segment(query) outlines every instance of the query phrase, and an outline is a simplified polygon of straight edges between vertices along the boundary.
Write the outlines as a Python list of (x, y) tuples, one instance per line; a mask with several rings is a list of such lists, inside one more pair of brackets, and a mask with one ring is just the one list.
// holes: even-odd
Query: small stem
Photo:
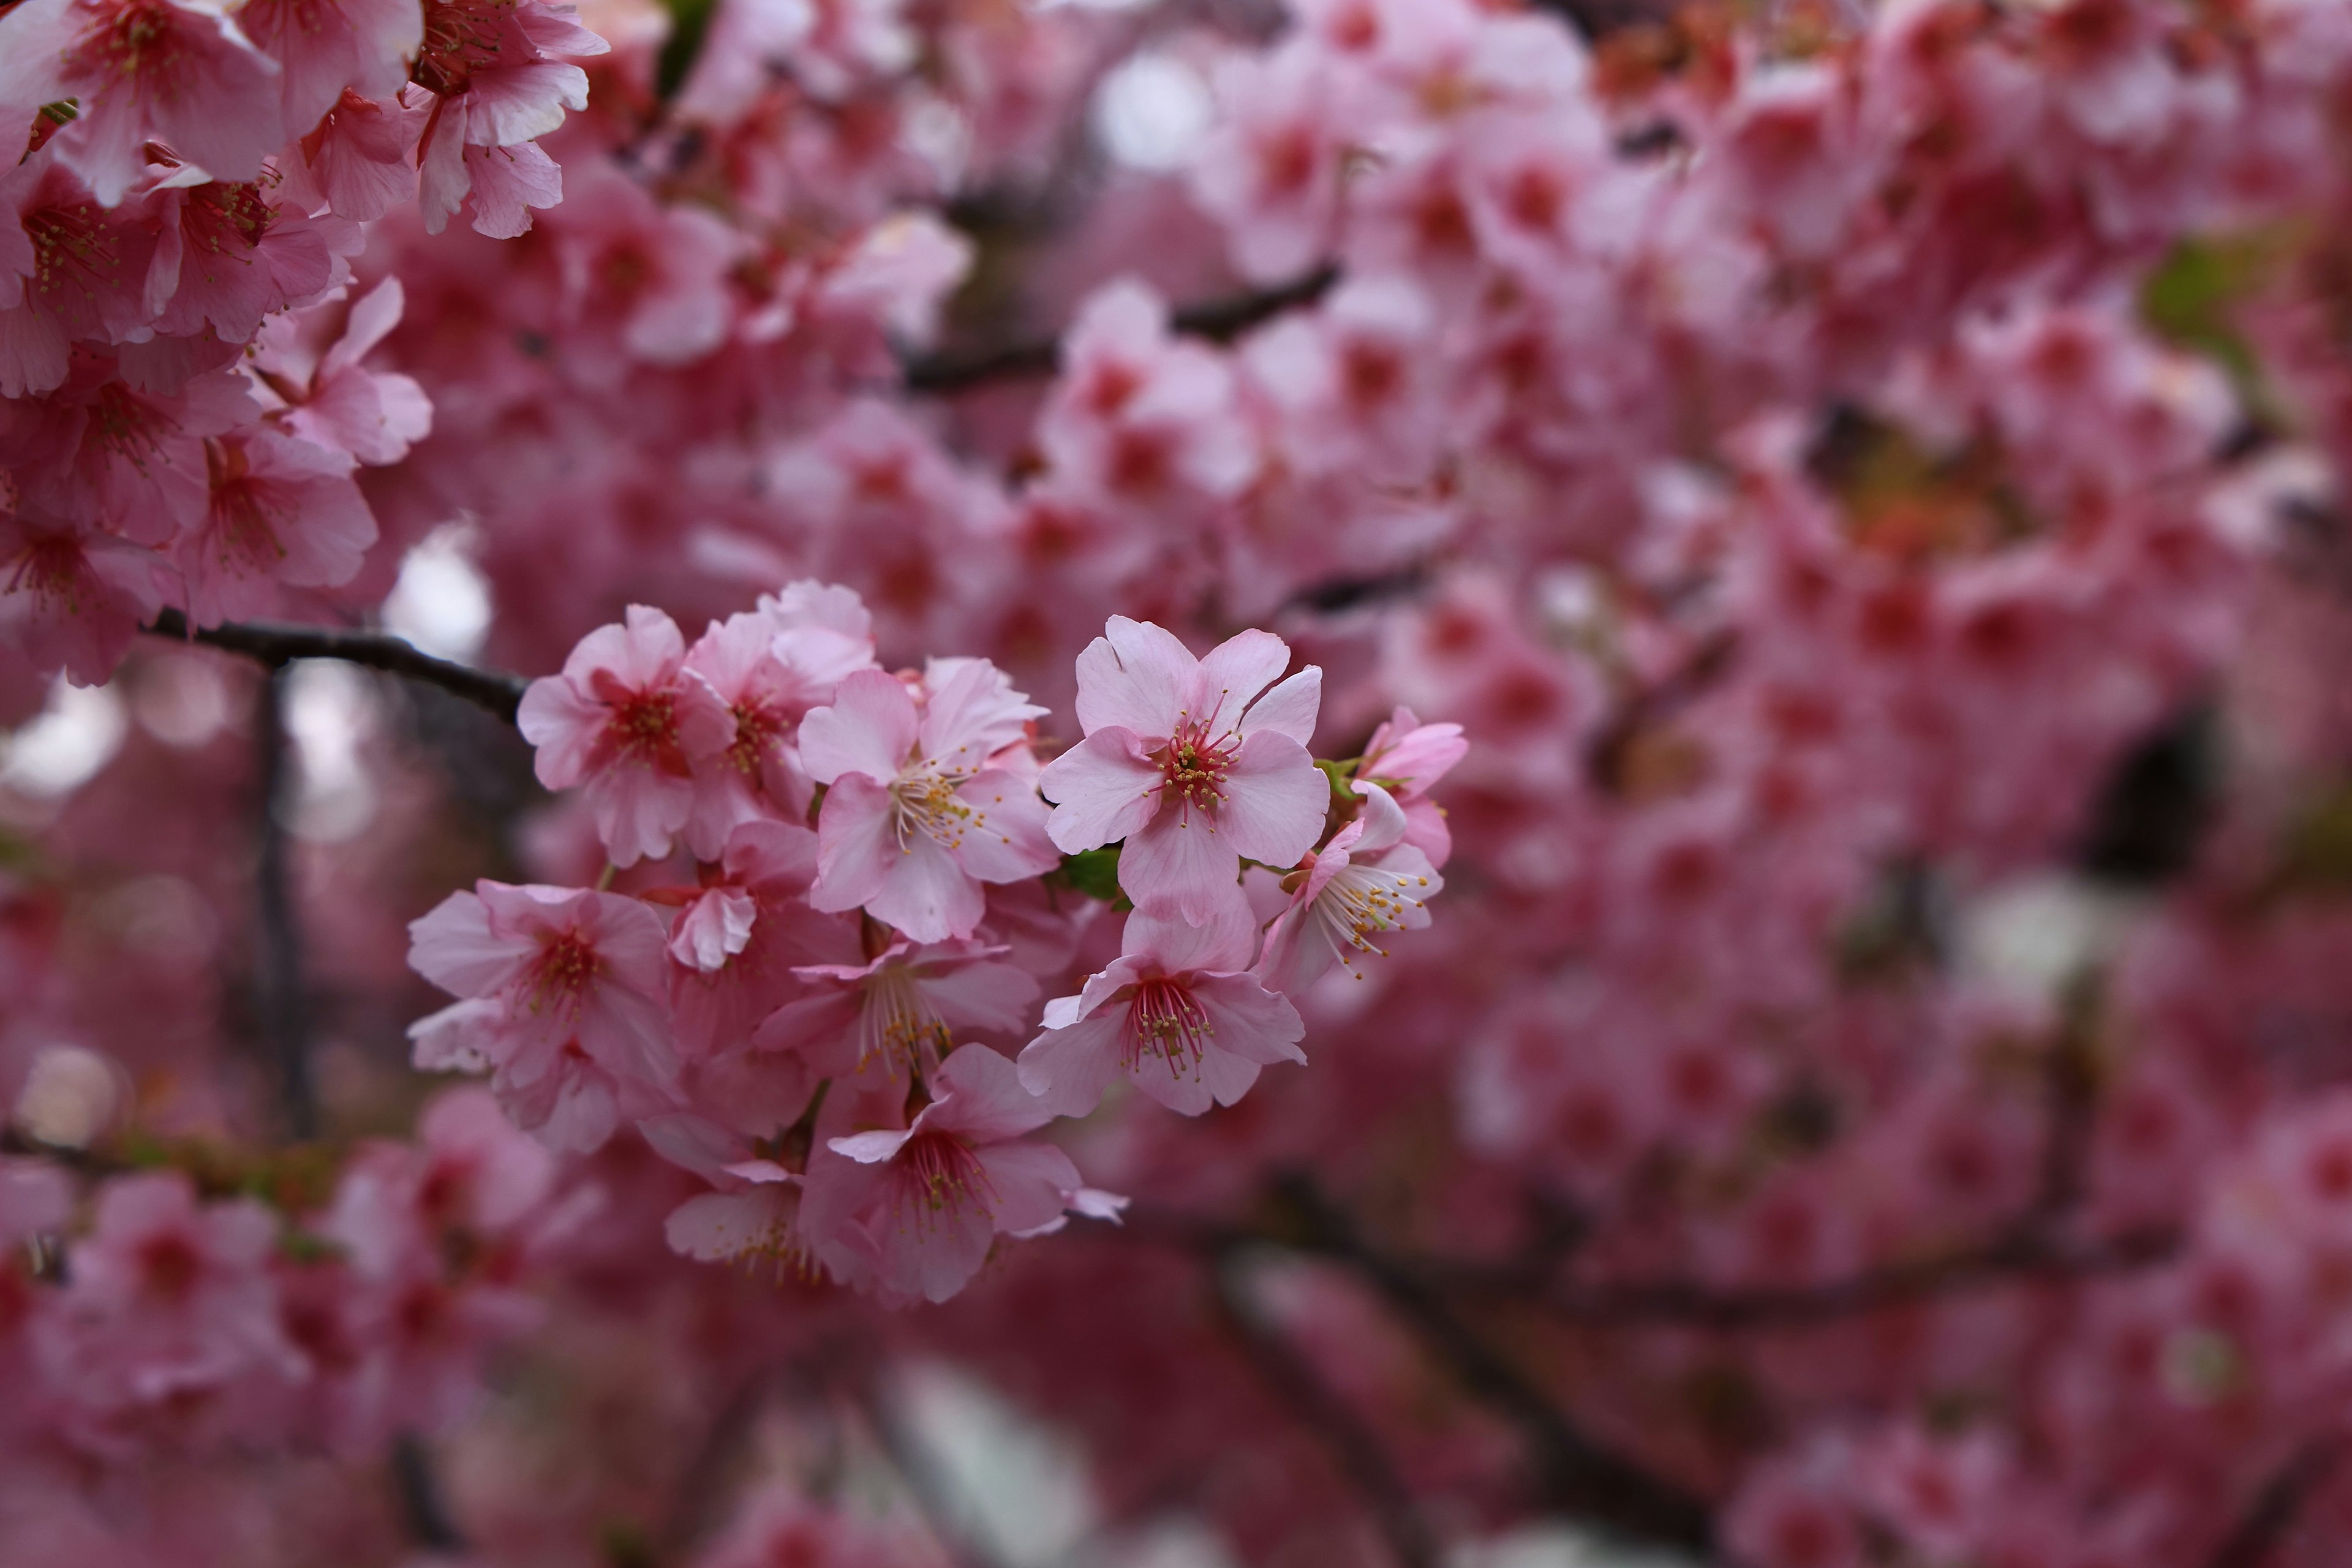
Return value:
[(290, 845), (283, 819), (291, 803), (290, 755), (285, 721), (286, 673), (278, 668), (266, 675), (257, 696), (255, 726), (257, 766), (256, 901), (257, 934), (256, 1001), (261, 1040), (276, 1079), (280, 1117), (289, 1136), (298, 1142), (314, 1138), (319, 1131), (319, 1115), (309, 1055), (310, 1010)]
[(390, 635), (340, 628), (272, 622), (231, 623), (213, 627), (193, 627), (179, 611), (165, 609), (143, 630), (153, 635), (198, 643), (252, 658), (275, 669), (299, 658), (331, 658), (374, 668), (439, 688), (482, 707), (509, 724), (515, 723), (521, 697), (530, 682), (524, 677), (468, 667), (425, 654), (404, 639)]

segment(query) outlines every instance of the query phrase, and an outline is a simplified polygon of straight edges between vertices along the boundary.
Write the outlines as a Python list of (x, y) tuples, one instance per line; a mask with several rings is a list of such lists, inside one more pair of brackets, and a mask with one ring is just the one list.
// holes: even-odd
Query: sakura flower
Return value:
[(492, 1087), (518, 1122), (554, 1149), (583, 1152), (600, 1146), (623, 1119), (667, 1108), (674, 1068), (664, 987), (663, 931), (651, 910), (636, 900), (605, 893), (482, 880), (473, 892), (456, 892), (411, 925), (410, 966), (442, 988), (466, 1000), (411, 1027), (420, 1068), (491, 1067)]
[(201, 1205), (186, 1176), (171, 1173), (121, 1177), (108, 1184), (99, 1199), (94, 1230), (75, 1247), (71, 1285), (59, 1314), (43, 1324), (45, 1364), (63, 1378), (91, 1424), (93, 1441), (121, 1440), (134, 1422), (227, 1420), (263, 1391), (255, 1374), (289, 1378), (299, 1366), (278, 1332), (268, 1263), (278, 1236), (276, 1218), (252, 1199)]
[(281, 318), (289, 328), (263, 335), (269, 351), (257, 358), (263, 380), (289, 405), (286, 425), (318, 446), (345, 452), (362, 464), (378, 466), (397, 462), (431, 430), (432, 406), (421, 386), (408, 375), (366, 370), (361, 363), (398, 325), (405, 299), (398, 278), (387, 278), (352, 304), (339, 338), (314, 358), (291, 341), (294, 318)]
[(322, 206), (339, 216), (362, 222), (373, 221), (416, 195), (419, 176), (411, 153), (430, 114), (426, 108), (407, 106), (395, 95), (370, 99), (348, 89), (289, 150), (280, 167), (288, 198), (312, 210)]
[(811, 994), (779, 1009), (761, 1025), (755, 1043), (767, 1049), (797, 1048), (835, 1073), (856, 1073), (878, 1061), (883, 1071), (901, 1078), (928, 1071), (952, 1050), (966, 1029), (1013, 1036), (1028, 1022), (1026, 1008), (1039, 991), (1035, 980), (1003, 958), (1010, 949), (970, 942), (916, 945), (900, 937), (865, 965), (806, 965), (794, 973), (811, 986)]
[(1307, 752), (1319, 709), (1321, 671), (1311, 666), (1274, 685), (1289, 661), (1288, 645), (1266, 631), (1244, 631), (1198, 659), (1173, 635), (1154, 624), (1117, 616), (1078, 658), (1076, 711), (1087, 739), (1045, 768), (1039, 787), (1056, 805), (1047, 827), (1055, 847), (1074, 854), (1124, 839), (1119, 884), (1141, 911), (1198, 921), (1209, 919), (1230, 895), (1244, 857), (1277, 868), (1292, 867), (1320, 836), (1328, 799), (1328, 782)]
[(799, 748), (810, 777), (829, 787), (818, 822), (820, 871), (810, 900), (818, 910), (865, 909), (918, 942), (967, 937), (985, 913), (982, 883), (1012, 881), (1041, 873), (1057, 862), (1045, 831), (1046, 812), (1032, 784), (1006, 767), (1004, 754), (1023, 740), (1027, 721), (1044, 710), (1026, 703), (992, 664), (975, 660), (933, 668), (920, 710), (904, 682), (880, 671), (863, 671), (843, 679), (833, 704), (812, 711), (803, 722)]
[(1360, 813), (1285, 881), (1297, 880), (1290, 900), (1268, 931), (1258, 972), (1271, 989), (1293, 994), (1326, 973), (1335, 960), (1354, 972), (1357, 954), (1386, 955), (1379, 941), (1391, 931), (1428, 926), (1427, 899), (1443, 889), (1443, 881), (1423, 851), (1403, 841), (1408, 826), (1404, 812), (1378, 785), (1359, 783)]
[(586, 57), (608, 52), (607, 42), (576, 22), (574, 7), (527, 0), (433, 0), (426, 5), (423, 45), (402, 101), (429, 110), (420, 153), (420, 202), (428, 233), (436, 233), (471, 196), (478, 231), (508, 238), (530, 227), (529, 208), (553, 205), (561, 193), (560, 171), (532, 140), (561, 128), (566, 111), (585, 109), (588, 85), (583, 69), (559, 57)]
[(153, 202), (159, 237), (146, 280), (146, 301), (159, 333), (194, 338), (210, 327), (221, 342), (240, 343), (252, 339), (267, 315), (316, 300), (336, 279), (338, 259), (359, 249), (362, 236), (354, 224), (331, 216), (314, 219), (268, 200), (259, 186), (211, 181), (201, 169), (186, 168), (162, 183)]
[(108, 533), (48, 517), (0, 511), (0, 643), (12, 646), (43, 673), (64, 669), (78, 684), (101, 684), (119, 663), (141, 625), (161, 608), (163, 599), (154, 554)]
[(425, 8), (413, 0), (248, 0), (236, 12), (236, 23), (252, 43), (279, 64), (279, 96), (287, 135), (305, 137), (347, 91), (363, 100), (383, 99), (398, 92), (422, 44)]
[(0, 123), (22, 128), (44, 103), (75, 100), (79, 113), (53, 140), (59, 159), (88, 182), (100, 205), (113, 208), (147, 171), (147, 144), (156, 142), (222, 180), (248, 181), (261, 174), (263, 161), (288, 139), (278, 92), (278, 64), (256, 47), (224, 7), (168, 0), (30, 0), (0, 17)]
[(1113, 1079), (1123, 1075), (1146, 1095), (1182, 1115), (1199, 1115), (1213, 1103), (1233, 1105), (1255, 1083), (1261, 1066), (1306, 1060), (1298, 1046), (1305, 1026), (1292, 1005), (1248, 971), (1257, 945), (1255, 923), (1236, 889), (1200, 925), (1137, 913), (1129, 918), (1119, 958), (1088, 980), (1081, 993), (1047, 1003), (1044, 1031), (1027, 1045), (1018, 1060), (1021, 1079), (1055, 1115), (1082, 1116), (1092, 1110)]
[(1357, 769), (1358, 779), (1378, 784), (1402, 807), (1407, 822), (1402, 842), (1421, 850), (1433, 867), (1442, 868), (1451, 854), (1451, 837), (1443, 809), (1428, 797), (1428, 790), (1466, 755), (1468, 745), (1459, 723), (1423, 724), (1410, 708), (1399, 707), (1373, 732)]
[(1053, 1223), (1083, 1183), (1060, 1149), (1021, 1141), (1052, 1118), (1052, 1111), (1024, 1089), (1013, 1064), (984, 1046), (966, 1045), (944, 1062), (934, 1079), (938, 1095), (904, 1131), (871, 1131), (831, 1139), (825, 1146), (836, 1159), (812, 1162), (801, 1218), (828, 1269), (850, 1283), (877, 1289), (886, 1300), (945, 1300), (958, 1292), (984, 1262), (997, 1235), (1026, 1232)]
[(766, 1259), (781, 1271), (813, 1268), (808, 1245), (797, 1224), (803, 1192), (800, 1175), (772, 1159), (757, 1155), (747, 1137), (690, 1110), (651, 1117), (640, 1124), (647, 1142), (665, 1159), (703, 1178), (717, 1190), (687, 1200), (668, 1215), (664, 1232), (672, 1251), (704, 1261), (745, 1262)]
[(797, 1223), (803, 1196), (801, 1176), (769, 1160), (743, 1160), (723, 1168), (730, 1181), (728, 1189), (696, 1195), (669, 1213), (663, 1234), (673, 1252), (699, 1260), (735, 1263), (760, 1260), (771, 1261), (780, 1270), (811, 1268), (808, 1247)]
[(13, 474), (20, 503), (58, 517), (89, 518), (118, 536), (146, 546), (164, 545), (204, 518), (209, 500), (205, 441), (250, 422), (259, 412), (244, 377), (227, 370), (194, 375), (171, 393), (137, 387), (124, 379), (119, 356), (84, 344), (75, 349), (66, 383), (46, 396), (16, 400), (0, 418), (0, 463)]
[(722, 752), (735, 731), (726, 705), (705, 679), (684, 668), (685, 643), (674, 622), (659, 610), (631, 605), (623, 625), (603, 626), (577, 643), (560, 675), (534, 681), (522, 698), (517, 727), (537, 747), (536, 775), (550, 789), (583, 786), (601, 837), (615, 866), (667, 855), (694, 810), (694, 767)]
[(1077, 495), (1107, 506), (1190, 515), (1204, 502), (1227, 500), (1247, 485), (1258, 463), (1254, 443), (1235, 405), (1233, 374), (1213, 351), (1171, 335), (1166, 303), (1139, 283), (1123, 280), (1097, 293), (1082, 310), (1067, 339), (1064, 379), (1038, 421), (1038, 442), (1058, 479)]
[[(145, 283), (156, 242), (153, 230), (132, 211), (110, 212), (82, 180), (60, 163), (54, 141), (0, 175), (0, 398), (45, 393), (66, 382), (70, 345), (78, 339), (118, 344), (146, 334)], [(27, 12), (21, 7), (0, 19), (0, 33)], [(0, 115), (9, 112), (5, 86), (0, 86)], [(0, 73), (8, 68), (8, 51), (0, 47)]]
[(186, 585), (188, 614), (200, 626), (266, 611), (277, 602), (277, 584), (327, 587), (351, 580), (378, 534), (373, 516), (350, 476), (354, 466), (350, 456), (262, 426), (211, 444), (210, 494), (204, 520), (182, 537), (175, 554)]
[(700, 859), (715, 858), (736, 826), (768, 816), (804, 816), (814, 792), (790, 742), (791, 733), (810, 709), (831, 700), (843, 678), (875, 665), (870, 617), (854, 592), (803, 581), (761, 599), (759, 608), (712, 625), (687, 653), (684, 668), (704, 679), (727, 706), (735, 722), (732, 743), (695, 772), (695, 805), (684, 832), (689, 847)]
[(805, 828), (777, 821), (751, 821), (736, 828), (717, 862), (703, 866), (699, 886), (651, 891), (647, 900), (677, 905), (667, 949), (673, 966), (671, 990), (678, 1043), (686, 1054), (696, 1058), (749, 1039), (762, 1016), (799, 993), (796, 966), (846, 958), (857, 951), (854, 921), (809, 909), (807, 896), (817, 865), (816, 836)]

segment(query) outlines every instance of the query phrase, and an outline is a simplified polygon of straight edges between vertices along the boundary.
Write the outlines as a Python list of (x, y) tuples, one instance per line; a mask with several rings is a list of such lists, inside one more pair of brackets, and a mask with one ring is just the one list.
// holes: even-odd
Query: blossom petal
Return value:
[(1114, 725), (1097, 731), (1043, 769), (1038, 784), (1045, 797), (1057, 803), (1046, 827), (1053, 844), (1066, 853), (1078, 853), (1133, 837), (1160, 809), (1160, 771), (1148, 760), (1136, 732)]
[(916, 741), (919, 727), (915, 703), (903, 684), (885, 671), (862, 670), (846, 677), (836, 689), (832, 705), (809, 711), (800, 729), (799, 747), (802, 764), (816, 783), (831, 784), (845, 774), (861, 774), (886, 782), (896, 780)]
[(1180, 639), (1158, 625), (1112, 616), (1104, 635), (1094, 639), (1076, 659), (1078, 688), (1075, 709), (1084, 732), (1089, 736), (1105, 728), (1118, 727), (1155, 739), (1173, 735), (1181, 712), (1192, 705), (1200, 683), (1200, 663)]

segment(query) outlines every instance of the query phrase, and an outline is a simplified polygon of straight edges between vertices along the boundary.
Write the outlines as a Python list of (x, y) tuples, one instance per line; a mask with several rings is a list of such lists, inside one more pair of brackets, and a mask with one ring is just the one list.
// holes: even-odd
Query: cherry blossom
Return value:
[(1045, 1031), (1028, 1044), (1019, 1058), (1022, 1082), (1058, 1115), (1083, 1115), (1093, 1110), (1108, 1087), (1122, 1076), (1149, 1097), (1184, 1115), (1201, 1115), (1213, 1104), (1232, 1105), (1249, 1090), (1264, 1065), (1307, 1060), (1298, 1045), (1305, 1027), (1292, 1005), (1247, 971), (1255, 954), (1255, 928), (1237, 892), (1200, 924), (1136, 913), (1128, 921), (1119, 958), (1087, 980), (1082, 992), (1047, 1004)]
[(598, 829), (616, 866), (666, 855), (694, 811), (694, 764), (713, 757), (732, 741), (734, 727), (725, 702), (702, 677), (684, 668), (686, 645), (674, 622), (657, 610), (631, 605), (624, 624), (606, 626), (583, 641), (565, 663), (563, 674), (536, 682), (526, 695), (518, 725), (538, 749), (537, 775), (549, 788), (585, 785), (597, 816)]
[(854, 1278), (869, 1276), (885, 1295), (942, 1301), (959, 1291), (985, 1260), (996, 1236), (1034, 1230), (1055, 1220), (1082, 1184), (1076, 1170), (1059, 1148), (1024, 1140), (1054, 1114), (1024, 1086), (1013, 1064), (985, 1047), (971, 1044), (952, 1054), (937, 1070), (940, 1093), (902, 1131), (877, 1130), (833, 1139), (826, 1146), (836, 1158), (812, 1168), (801, 1219), (826, 1266)]
[(1288, 647), (1269, 633), (1244, 632), (1199, 659), (1164, 627), (1116, 616), (1079, 658), (1077, 715), (1087, 739), (1045, 769), (1039, 786), (1055, 805), (1047, 827), (1056, 847), (1074, 854), (1123, 840), (1119, 884), (1145, 912), (1172, 911), (1197, 923), (1216, 916), (1244, 858), (1283, 868), (1294, 865), (1320, 835), (1328, 790), (1307, 752), (1320, 700), (1321, 671), (1311, 666), (1276, 682), (1291, 660)]
[(819, 875), (810, 899), (818, 910), (864, 909), (920, 943), (970, 936), (983, 914), (982, 885), (1034, 876), (1055, 864), (1045, 836), (1046, 813), (1031, 782), (1009, 763), (1035, 710), (986, 661), (971, 660), (926, 671), (921, 709), (904, 681), (880, 671), (857, 672), (842, 679), (832, 705), (812, 710), (800, 727), (801, 764), (827, 792), (819, 816)]

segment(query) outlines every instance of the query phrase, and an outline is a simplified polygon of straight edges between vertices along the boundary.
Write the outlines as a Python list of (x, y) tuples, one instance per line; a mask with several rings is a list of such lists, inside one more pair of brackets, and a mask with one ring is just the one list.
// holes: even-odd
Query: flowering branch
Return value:
[(299, 658), (329, 658), (356, 664), (439, 688), (485, 709), (511, 725), (528, 679), (502, 672), (480, 669), (426, 655), (405, 640), (390, 635), (350, 629), (258, 621), (193, 628), (180, 611), (165, 609), (142, 629), (152, 634), (198, 643), (252, 658), (275, 669)]
[[(997, 380), (1034, 378), (1053, 374), (1061, 359), (1061, 341), (1057, 338), (1042, 338), (907, 359), (902, 365), (903, 382), (909, 391), (936, 394), (953, 393)], [(1223, 343), (1288, 310), (1316, 302), (1338, 282), (1338, 268), (1327, 264), (1292, 281), (1263, 289), (1246, 291), (1174, 310), (1169, 323), (1177, 331)]]

